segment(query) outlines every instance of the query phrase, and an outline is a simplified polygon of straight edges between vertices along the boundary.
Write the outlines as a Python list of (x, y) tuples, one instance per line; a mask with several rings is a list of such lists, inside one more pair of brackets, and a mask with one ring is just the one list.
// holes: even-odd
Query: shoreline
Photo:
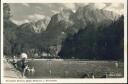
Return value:
[[(43, 59), (31, 58), (26, 59), (29, 60), (44, 60), (48, 61), (46, 60), (53, 61), (51, 60), (55, 61), (53, 60), (57, 61), (55, 60), (60, 61), (101, 61), (99, 62), (103, 61), (116, 62), (123, 62), (125, 61), (115, 60), (94, 60), (82, 59)], [(19, 58), (17, 58), (17, 60), (22, 60)], [(9, 58), (9, 60), (12, 60), (12, 58)]]
[(12, 78), (11, 79), (17, 78), (22, 79), (26, 79), (26, 77), (22, 77), (22, 76), (21, 72), (14, 67), (10, 62), (7, 62), (7, 60), (4, 60), (4, 72), (7, 72), (3, 74), (4, 78), (6, 79), (10, 78), (8, 79)]

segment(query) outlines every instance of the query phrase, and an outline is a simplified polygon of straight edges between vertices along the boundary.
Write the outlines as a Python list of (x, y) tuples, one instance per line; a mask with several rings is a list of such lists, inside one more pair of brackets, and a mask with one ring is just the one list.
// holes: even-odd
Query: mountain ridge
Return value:
[[(26, 52), (27, 54), (31, 54), (33, 53), (29, 53), (34, 50), (33, 54), (36, 53), (48, 52), (52, 52), (53, 54), (58, 55), (59, 52), (63, 52), (61, 50), (61, 48), (65, 45), (63, 44), (67, 38), (72, 37), (69, 39), (73, 39), (72, 36), (77, 35), (82, 30), (84, 30), (84, 35), (85, 39), (91, 40), (89, 41), (93, 40), (95, 41), (94, 37), (95, 37), (94, 33), (103, 33), (103, 31), (106, 27), (107, 29), (110, 24), (114, 25), (113, 22), (116, 22), (119, 18), (120, 16), (112, 12), (101, 9), (98, 9), (94, 7), (90, 6), (84, 6), (86, 7), (81, 7), (76, 10), (76, 12), (71, 11), (73, 10), (68, 9), (64, 9), (60, 11), (61, 12), (54, 15), (49, 19), (50, 18), (45, 18), (37, 21), (35, 22), (31, 22), (23, 24), (17, 27), (16, 38), (17, 36), (15, 47), (13, 51), (15, 51), (15, 53)], [(81, 41), (77, 43), (81, 43), (82, 40), (78, 40), (79, 38), (75, 41)], [(86, 43), (89, 45), (91, 44)], [(86, 49), (85, 49), (85, 50), (89, 51)], [(112, 26), (111, 28), (113, 29)], [(78, 46), (80, 46), (79, 44)], [(52, 50), (51, 48), (52, 46)], [(55, 50), (57, 51), (54, 51)]]

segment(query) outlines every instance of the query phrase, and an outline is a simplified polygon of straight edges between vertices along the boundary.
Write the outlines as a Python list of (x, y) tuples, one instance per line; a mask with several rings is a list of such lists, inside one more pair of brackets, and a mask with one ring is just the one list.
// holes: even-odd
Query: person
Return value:
[(91, 77), (91, 78), (95, 78), (94, 73), (90, 73)]
[(119, 65), (117, 61), (115, 63), (116, 68), (118, 68)]
[(22, 77), (26, 76), (25, 75), (25, 73), (27, 69), (27, 57), (28, 57), (26, 53), (22, 53), (21, 56), (21, 62), (22, 66), (21, 64), (22, 72)]
[(13, 56), (13, 64), (16, 69), (17, 67), (17, 61), (16, 56)]

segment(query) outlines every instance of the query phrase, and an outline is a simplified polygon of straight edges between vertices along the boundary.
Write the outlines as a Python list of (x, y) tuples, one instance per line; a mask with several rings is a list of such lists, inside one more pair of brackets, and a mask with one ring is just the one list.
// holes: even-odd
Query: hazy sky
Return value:
[[(48, 16), (49, 17), (56, 13), (57, 13), (64, 8), (66, 8), (70, 9), (75, 12), (78, 7), (81, 6), (89, 5), (91, 3), (79, 3), (81, 4), (75, 3), (11, 3), (10, 6), (12, 15), (13, 15), (12, 19), (15, 23), (20, 24), (31, 21), (40, 20), (38, 19), (43, 19), (43, 18)], [(124, 8), (123, 6), (125, 6), (121, 3), (97, 3), (98, 4), (94, 4), (94, 6), (100, 9), (104, 9), (107, 10), (112, 11), (119, 14), (123, 14)]]

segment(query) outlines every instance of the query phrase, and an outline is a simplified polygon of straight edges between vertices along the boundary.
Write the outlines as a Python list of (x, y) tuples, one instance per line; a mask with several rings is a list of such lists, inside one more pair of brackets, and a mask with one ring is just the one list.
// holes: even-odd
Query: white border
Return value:
[[(127, 83), (127, 0), (2, 0), (1, 3), (1, 60), (3, 59), (3, 52), (2, 54), (3, 50), (3, 3), (83, 3), (90, 2), (90, 3), (92, 2), (99, 3), (103, 2), (106, 3), (104, 2), (108, 3), (106, 2), (110, 3), (108, 2), (115, 3), (124, 3), (124, 11), (125, 9), (124, 14), (124, 78), (116, 78), (98, 79), (100, 78), (92, 79), (8, 79), (10, 80), (14, 80), (19, 81), (17, 80), (21, 81), (20, 80), (24, 82), (18, 82), (19, 83), (28, 83), (27, 80), (34, 81), (32, 80), (36, 80), (39, 82), (38, 83)], [(6, 83), (5, 79), (3, 77), (3, 61), (1, 61), (1, 80), (2, 83)], [(11, 84), (18, 83), (16, 82), (9, 82), (7, 83), (13, 83)], [(35, 83), (37, 83), (37, 82), (32, 82)], [(29, 83), (33, 83), (31, 82), (29, 82)]]
[(3, 79), (3, 6), (1, 1), (1, 54), (0, 52), (1, 60), (1, 83)]
[(2, 2), (13, 3), (78, 3), (91, 2), (113, 2), (116, 3), (114, 2), (118, 3), (122, 2), (122, 3), (126, 0), (2, 0)]

